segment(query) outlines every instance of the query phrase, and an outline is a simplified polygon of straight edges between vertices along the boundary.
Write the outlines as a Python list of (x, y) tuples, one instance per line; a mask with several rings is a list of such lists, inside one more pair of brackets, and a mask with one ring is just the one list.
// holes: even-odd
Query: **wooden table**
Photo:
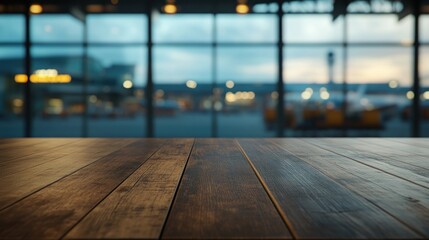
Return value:
[(366, 138), (356, 139), (305, 139), (6, 139), (0, 140), (0, 238), (55, 238), (75, 239), (102, 238), (156, 238), (175, 239), (282, 238), (286, 239), (327, 238), (429, 238), (429, 139), (409, 139), (405, 138), (385, 139)]

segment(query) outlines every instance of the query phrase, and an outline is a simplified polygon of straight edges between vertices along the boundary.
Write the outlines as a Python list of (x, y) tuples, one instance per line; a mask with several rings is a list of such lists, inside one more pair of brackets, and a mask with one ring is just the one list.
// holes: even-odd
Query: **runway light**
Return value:
[(389, 87), (393, 89), (398, 87), (398, 82), (394, 80), (393, 80), (388, 83)]
[(428, 100), (429, 100), (429, 91), (425, 91), (423, 94), (423, 99)]
[(414, 93), (412, 91), (408, 91), (406, 94), (407, 99), (411, 100), (414, 99)]
[(310, 88), (306, 88), (301, 94), (302, 99), (306, 100), (310, 99), (313, 93), (313, 90)]
[(277, 91), (273, 91), (271, 94), (271, 98), (273, 99), (277, 99), (279, 95)]
[(32, 14), (39, 14), (43, 12), (43, 7), (39, 4), (32, 4), (29, 9)]
[(165, 13), (169, 14), (173, 14), (177, 13), (177, 6), (175, 5), (175, 1), (173, 0), (167, 0), (167, 3), (164, 5), (163, 10)]
[(235, 85), (235, 83), (231, 80), (230, 80), (226, 82), (226, 86), (227, 88), (232, 89)]
[(131, 80), (126, 80), (123, 82), (123, 86), (125, 89), (129, 89), (133, 87), (133, 84)]
[(197, 87), (197, 83), (193, 80), (188, 80), (186, 83), (186, 85), (188, 88), (195, 89)]
[(230, 92), (227, 92), (225, 96), (225, 99), (226, 101), (231, 103), (236, 101), (236, 97), (234, 93)]
[(321, 99), (326, 100), (328, 100), (330, 96), (329, 92), (325, 91), (322, 91), (320, 94)]

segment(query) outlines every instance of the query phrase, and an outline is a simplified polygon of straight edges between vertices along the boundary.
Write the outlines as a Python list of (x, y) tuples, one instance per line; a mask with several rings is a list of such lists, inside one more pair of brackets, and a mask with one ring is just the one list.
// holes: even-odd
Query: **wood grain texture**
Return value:
[(394, 149), (394, 151), (400, 151), (409, 154), (414, 155), (418, 155), (426, 157), (429, 156), (429, 148), (427, 147), (416, 145), (403, 143), (395, 141), (390, 141), (387, 139), (381, 139), (371, 138), (369, 139), (360, 139), (358, 140), (363, 141), (372, 145), (376, 145), (377, 146), (386, 148), (391, 150)]
[(157, 140), (140, 140), (104, 157), (55, 183), (37, 192), (6, 209), (0, 211), (0, 236), (7, 239), (14, 238), (29, 238), (33, 239), (40, 238), (56, 239), (61, 237), (112, 191), (145, 162), (159, 147), (161, 142)]
[[(405, 153), (393, 146), (390, 147), (382, 146), (375, 144), (369, 139), (323, 139), (322, 143), (327, 144), (328, 146), (337, 150), (341, 150), (341, 154), (344, 154), (352, 158), (352, 157), (356, 156), (359, 158), (365, 158), (371, 161), (379, 162), (390, 165), (397, 168), (408, 170), (418, 175), (428, 177), (429, 161), (428, 155), (425, 157), (417, 155), (413, 155), (409, 153)], [(383, 139), (383, 142), (389, 143), (389, 141)]]
[[(429, 192), (425, 189), (393, 176), (377, 170), (371, 167), (359, 163), (342, 156), (334, 154), (325, 150), (298, 139), (277, 139), (271, 141), (287, 151), (297, 156), (343, 186), (349, 189), (390, 214), (403, 223), (413, 229), (419, 234), (427, 238), (429, 237)], [(306, 154), (301, 153), (305, 149)]]
[(19, 200), (77, 170), (121, 148), (122, 147), (135, 141), (136, 140), (123, 140), (114, 142), (103, 140), (84, 140), (79, 142), (75, 142), (68, 145), (64, 145), (60, 153), (65, 155), (58, 157), (45, 152), (45, 156), (37, 154), (30, 155), (22, 159), (22, 161), (10, 163), (3, 167), (3, 173), (0, 177), (0, 206), (0, 210)]
[(383, 157), (377, 154), (371, 152), (379, 150), (378, 145), (373, 144), (369, 145), (365, 144), (358, 140), (352, 141), (346, 139), (337, 140), (333, 139), (325, 139), (322, 141), (315, 139), (309, 139), (305, 141), (337, 154), (347, 157), (360, 163), (365, 165), (370, 166), (376, 169), (392, 175), (403, 179), (415, 184), (423, 187), (429, 189), (429, 178), (416, 173), (412, 169), (408, 169), (403, 166), (396, 166), (392, 164), (393, 160), (388, 157)]
[(62, 146), (68, 145), (75, 142), (80, 141), (77, 139), (55, 139), (55, 142), (53, 139), (41, 138), (32, 138), (24, 140), (18, 139), (12, 140), (9, 142), (7, 142), (0, 146), (0, 168), (7, 164), (18, 161), (21, 162), (27, 157), (36, 154), (40, 156), (44, 156), (44, 154), (55, 153), (58, 155), (64, 155), (59, 151), (54, 150), (60, 150)]
[(240, 144), (275, 198), (287, 218), (295, 238), (335, 238), (376, 238), (380, 239), (389, 238), (419, 238), (417, 234), (401, 223), (363, 198), (331, 179), (304, 161), (267, 140), (240, 139)]
[(155, 239), (159, 238), (172, 201), (193, 145), (193, 139), (169, 139), (161, 148), (90, 213), (66, 236), (66, 238), (77, 239), (114, 238), (129, 239), (133, 238), (148, 239)]
[(216, 140), (204, 139), (197, 139), (175, 199), (162, 236), (165, 239), (194, 239), (199, 238), (204, 239), (257, 238), (291, 238), (286, 226), (279, 215), (270, 199), (238, 147), (232, 139), (220, 139)]

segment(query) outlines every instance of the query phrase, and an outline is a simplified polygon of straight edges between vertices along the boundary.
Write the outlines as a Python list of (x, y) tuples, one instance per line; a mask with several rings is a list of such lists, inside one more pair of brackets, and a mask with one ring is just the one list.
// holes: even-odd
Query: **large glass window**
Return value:
[(273, 43), (277, 41), (277, 26), (276, 15), (272, 14), (256, 14), (248, 15), (226, 14), (222, 14), (217, 16), (217, 41), (222, 42), (245, 43), (245, 42), (256, 43), (256, 42), (263, 43)]
[(139, 14), (132, 14), (128, 15), (122, 14), (88, 15), (88, 58), (87, 62), (88, 86), (88, 135), (92, 137), (141, 137), (146, 136), (146, 113), (145, 93), (147, 70), (147, 50), (145, 42), (147, 38), (146, 29), (146, 16)]
[(312, 45), (307, 47), (286, 47), (284, 53), (285, 58), (284, 73), (283, 72), (286, 88), (286, 93), (285, 97), (286, 103), (286, 135), (299, 136), (312, 136), (316, 135), (321, 136), (340, 136), (345, 119), (343, 115), (342, 108), (344, 102), (344, 98), (342, 90), (343, 76), (343, 49), (340, 47), (325, 47)]
[(288, 15), (283, 19), (284, 23), (284, 33), (283, 39), (288, 43), (340, 43), (343, 39), (343, 31), (342, 31), (344, 22), (342, 17), (332, 20), (332, 15), (328, 14), (321, 14), (317, 15), (311, 14), (303, 14), (301, 15)]
[(23, 137), (24, 133), (24, 123), (23, 119), (24, 109), (24, 95), (23, 97), (24, 84), (15, 81), (16, 75), (24, 73), (24, 48), (21, 46), (10, 46), (4, 47), (0, 45), (0, 137)]
[(155, 90), (154, 94), (155, 122), (155, 136), (160, 137), (207, 137), (211, 136), (211, 116), (212, 68), (211, 47), (188, 47), (158, 46), (154, 48), (154, 76)]
[(276, 84), (277, 69), (276, 62), (276, 49), (274, 46), (270, 47), (218, 47), (218, 53), (217, 70), (218, 88), (215, 94), (216, 101), (215, 108), (218, 118), (218, 135), (221, 137), (242, 137), (251, 136), (256, 137), (273, 136), (275, 132), (271, 122), (264, 122), (264, 113), (270, 108), (275, 107), (275, 103), (268, 100), (274, 90), (275, 92)]
[(180, 42), (187, 43), (203, 43), (212, 42), (213, 38), (213, 16), (206, 14), (194, 14), (190, 15), (182, 14), (176, 15), (159, 15), (155, 17), (153, 21), (154, 25), (154, 41), (158, 43), (162, 43), (169, 42), (176, 43)]
[(142, 43), (147, 40), (146, 27), (147, 18), (141, 14), (99, 14), (95, 15), (88, 15), (87, 19), (88, 29), (88, 38), (89, 42), (94, 43)]
[(6, 15), (0, 15), (0, 42), (24, 42), (25, 32), (24, 20), (25, 20), (23, 15), (8, 14), (8, 15), (4, 14)]
[(31, 50), (32, 58), (32, 75), (30, 79), (32, 83), (33, 131), (33, 136), (40, 137), (58, 137), (63, 136), (74, 137), (78, 137), (82, 136), (82, 120), (84, 109), (84, 104), (82, 72), (82, 57), (83, 47), (59, 46), (33, 46)]
[[(409, 113), (411, 104), (412, 94), (410, 92), (412, 84), (412, 49), (409, 47), (349, 47), (349, 62), (347, 72), (349, 84), (348, 107), (349, 113), (349, 119), (359, 119), (354, 121), (358, 124), (363, 124), (363, 126), (367, 126), (368, 134), (374, 134), (377, 136), (410, 136), (410, 117)], [(365, 133), (364, 128), (357, 131), (350, 131), (351, 136), (358, 136)], [(370, 131), (372, 127), (375, 131)]]
[(69, 42), (81, 43), (83, 40), (83, 24), (80, 20), (76, 18), (71, 15), (61, 14), (51, 14), (47, 15), (35, 15), (31, 17), (31, 40), (38, 43), (41, 42), (52, 42), (50, 43), (58, 42), (62, 43)]
[(412, 29), (413, 21), (413, 17), (410, 15), (403, 19), (399, 20), (397, 15), (391, 14), (387, 15), (354, 15), (352, 14), (347, 16), (348, 26), (348, 40), (351, 42), (362, 42), (366, 43), (368, 42), (391, 43), (391, 42), (407, 44), (412, 44), (413, 40), (413, 33)]

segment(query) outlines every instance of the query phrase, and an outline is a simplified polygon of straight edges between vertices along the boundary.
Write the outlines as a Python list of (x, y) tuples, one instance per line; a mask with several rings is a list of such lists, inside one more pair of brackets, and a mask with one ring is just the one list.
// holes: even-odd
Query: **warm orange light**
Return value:
[(88, 5), (86, 8), (87, 11), (90, 12), (103, 12), (104, 10), (104, 9), (103, 5), (95, 4), (91, 4), (93, 5)]
[(239, 14), (247, 14), (249, 11), (249, 7), (248, 5), (243, 3), (238, 3), (240, 4), (237, 4), (236, 8), (236, 12)]
[(32, 5), (31, 5), (29, 9), (32, 14), (38, 14), (42, 13), (43, 9), (43, 7), (39, 4), (34, 4)]
[(28, 80), (28, 78), (26, 74), (16, 74), (15, 77), (15, 82), (18, 83), (26, 83)]
[[(53, 69), (42, 69), (41, 70), (37, 70), (34, 74), (30, 75), (30, 82), (33, 83), (70, 83), (72, 79), (70, 75), (66, 74), (58, 74), (57, 70)], [(14, 79), (16, 83), (27, 83), (28, 79), (27, 75), (23, 74), (17, 74)]]
[(119, 0), (111, 0), (111, 2), (113, 5), (117, 5), (119, 2)]
[(163, 9), (165, 13), (170, 14), (174, 14), (177, 12), (177, 8), (176, 5), (172, 4), (173, 3), (169, 3), (165, 5)]

